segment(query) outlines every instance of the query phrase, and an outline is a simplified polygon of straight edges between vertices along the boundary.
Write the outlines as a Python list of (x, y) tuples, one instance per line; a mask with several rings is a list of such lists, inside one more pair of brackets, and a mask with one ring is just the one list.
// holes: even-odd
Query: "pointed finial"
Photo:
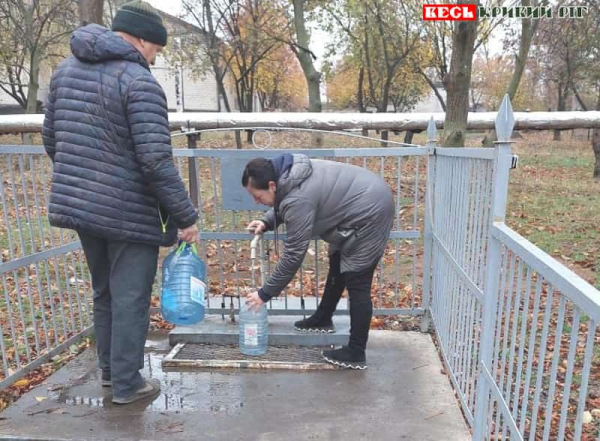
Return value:
[(512, 107), (508, 93), (504, 97), (499, 109), (495, 123), (495, 127), (498, 141), (502, 142), (506, 142), (510, 141), (510, 140), (514, 126), (514, 116)]
[(427, 130), (428, 142), (435, 142), (436, 140), (436, 135), (437, 131), (435, 122), (433, 116), (431, 116), (431, 117), (428, 124)]

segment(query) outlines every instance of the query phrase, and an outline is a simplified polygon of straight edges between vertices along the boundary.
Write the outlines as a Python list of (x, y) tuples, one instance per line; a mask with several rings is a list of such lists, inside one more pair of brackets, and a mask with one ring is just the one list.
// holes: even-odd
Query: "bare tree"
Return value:
[(303, 70), (307, 81), (309, 97), (309, 112), (322, 112), (322, 106), (320, 94), (321, 74), (315, 67), (312, 58), (316, 59), (315, 55), (309, 50), (310, 42), (310, 36), (306, 27), (305, 8), (306, 0), (293, 0), (294, 18), (294, 25), (297, 41), (297, 43), (292, 43), (291, 46), (301, 64)]
[[(541, 20), (533, 20), (530, 18), (523, 18), (520, 20), (521, 26), (521, 34), (520, 34), (518, 51), (515, 57), (515, 68), (506, 92), (512, 102), (514, 102), (526, 65), (533, 39)], [(536, 0), (521, 0), (521, 7), (537, 7), (547, 5), (547, 0), (540, 2)], [(482, 143), (487, 146), (492, 146), (497, 139), (496, 132), (492, 130), (491, 134), (485, 137)]]
[[(544, 79), (546, 83), (551, 85), (556, 97), (555, 105), (557, 111), (564, 111), (568, 109), (571, 97), (573, 93), (580, 103), (584, 102), (579, 93), (578, 84), (582, 84), (593, 65), (589, 63), (590, 48), (596, 43), (589, 35), (595, 35), (593, 16), (589, 14), (581, 19), (567, 20), (556, 18), (541, 21), (535, 44), (536, 55), (539, 59), (543, 67)], [(569, 6), (582, 5), (586, 4), (586, 0), (574, 0), (569, 2)], [(554, 130), (554, 140), (561, 140), (561, 132), (558, 130)], [(594, 11), (594, 1), (590, 5), (590, 11)]]
[(79, 12), (80, 24), (83, 26), (92, 23), (103, 25), (103, 18), (104, 0), (79, 0)]
[[(600, 112), (600, 6), (596, 0), (582, 0), (579, 4), (588, 7), (588, 14), (577, 23), (580, 29), (573, 42), (577, 50), (578, 60), (569, 67), (571, 88), (583, 110), (593, 107)], [(595, 162), (593, 174), (594, 179), (600, 181), (600, 128), (593, 128), (592, 147), (595, 158)], [(592, 100), (595, 95), (595, 106)], [(588, 97), (587, 104), (584, 95)], [(573, 70), (578, 71), (575, 76)]]
[[(309, 100), (309, 112), (322, 112), (322, 106), (320, 94), (321, 74), (315, 67), (313, 61), (316, 58), (310, 50), (310, 36), (307, 30), (305, 12), (306, 0), (292, 0), (294, 13), (294, 27), (297, 41), (291, 45), (292, 49), (296, 55), (300, 63), (305, 76), (308, 88)], [(313, 134), (312, 139), (314, 147), (323, 147), (323, 136), (320, 134)]]
[[(478, 20), (473, 21), (459, 21), (455, 22), (452, 47), (452, 54), (447, 84), (447, 110), (444, 125), (443, 144), (447, 146), (463, 147), (465, 142), (469, 105), (469, 92), (473, 57), (478, 26)], [(479, 4), (478, 0), (466, 0), (465, 4)]]
[[(235, 91), (239, 109), (244, 112), (249, 112), (253, 111), (256, 81), (255, 76), (258, 64), (268, 56), (269, 52), (282, 43), (273, 39), (267, 31), (282, 24), (277, 22), (278, 16), (272, 4), (264, 0), (202, 0), (202, 6), (198, 5), (199, 0), (184, 0), (183, 4), (187, 17), (193, 18), (197, 26), (204, 31), (202, 49), (209, 59), (218, 81), (222, 81), (227, 73), (233, 80), (233, 87)], [(225, 89), (224, 82), (219, 88)]]
[[(231, 112), (231, 107), (225, 85), (225, 77), (227, 73), (230, 60), (227, 58), (223, 40), (217, 36), (217, 31), (222, 25), (223, 15), (213, 13), (212, 0), (202, 0), (200, 5), (198, 0), (183, 0), (184, 17), (194, 23), (195, 29), (191, 29), (187, 32), (179, 34), (181, 40), (179, 57), (187, 64), (192, 65), (192, 70), (201, 74), (206, 73), (207, 67), (204, 63), (198, 63), (197, 60), (207, 60), (210, 68), (216, 81), (219, 95), (227, 112)], [(199, 27), (200, 33), (196, 32)]]
[(431, 43), (432, 55), (431, 53), (430, 62), (423, 66), (418, 67), (419, 72), (424, 79), (428, 84), (434, 93), (444, 111), (446, 111), (446, 102), (439, 89), (438, 84), (444, 84), (448, 79), (449, 65), (452, 43), (452, 26), (450, 22), (444, 21), (434, 21), (426, 24), (425, 31), (428, 39)]
[(51, 51), (58, 47), (66, 41), (66, 37), (72, 32), (76, 22), (75, 13), (77, 5), (76, 0), (1, 0), (0, 5), (0, 79), (0, 88), (17, 101), (24, 109), (26, 113), (37, 113), (40, 109), (38, 104), (39, 74), (42, 60), (48, 60), (56, 55)]
[[(420, 13), (418, 2), (411, 1), (355, 0), (345, 0), (337, 2), (333, 2), (325, 6), (330, 23), (325, 29), (336, 31), (349, 52), (358, 61), (359, 69), (358, 85), (359, 95), (359, 107), (364, 108), (367, 102), (372, 103), (378, 112), (387, 112), (391, 101), (393, 85), (401, 68), (414, 64), (418, 52), (423, 48), (422, 42), (424, 34), (417, 18)], [(388, 132), (382, 131), (382, 140), (387, 140)]]
[[(440, 90), (440, 84), (447, 90), (450, 79), (450, 65), (453, 46), (453, 37), (455, 34), (453, 22), (445, 21), (428, 21), (424, 23), (424, 30), (430, 43), (431, 53), (428, 62), (419, 64), (419, 72), (424, 79), (429, 85), (439, 102), (443, 110), (446, 111), (447, 104)], [(478, 28), (473, 51), (476, 51), (487, 42), (494, 31), (497, 28), (503, 23), (502, 17), (496, 17), (483, 20), (478, 23)], [(511, 3), (506, 4), (505, 0), (485, 0), (480, 3), (489, 8), (497, 6), (514, 6), (518, 0), (511, 0)]]

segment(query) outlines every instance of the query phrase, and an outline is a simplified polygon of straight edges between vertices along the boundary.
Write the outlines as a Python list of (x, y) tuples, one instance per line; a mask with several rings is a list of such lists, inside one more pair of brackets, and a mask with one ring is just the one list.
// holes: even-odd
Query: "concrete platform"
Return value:
[(94, 351), (87, 351), (0, 414), (0, 439), (25, 440), (228, 440), (444, 440), (461, 441), (470, 439), (470, 434), (429, 335), (409, 332), (372, 331), (368, 352), (369, 369), (362, 371), (341, 370), (296, 372), (281, 371), (226, 370), (163, 372), (160, 366), (168, 348), (167, 339), (154, 338), (149, 342), (144, 375), (160, 379), (163, 391), (157, 399), (118, 407), (110, 403), (110, 389), (100, 387)]
[[(350, 320), (347, 311), (348, 306), (346, 298), (340, 299), (333, 321), (337, 332), (330, 334), (322, 334), (302, 333), (294, 330), (294, 322), (303, 319), (303, 315), (291, 316), (282, 314), (288, 314), (290, 310), (301, 311), (301, 303), (298, 297), (276, 298), (268, 303), (269, 311), (269, 345), (322, 346), (347, 344), (349, 338)], [(189, 326), (178, 326), (169, 333), (169, 343), (173, 346), (182, 343), (238, 344), (239, 335), (238, 314), (235, 315), (236, 322), (232, 323), (227, 311), (224, 315), (217, 314), (207, 315), (203, 321), (197, 325)], [(317, 306), (317, 301), (314, 297), (306, 299), (306, 316), (310, 316)]]
[[(302, 316), (293, 316), (271, 315), (269, 319), (269, 345), (325, 346), (348, 344), (350, 323), (349, 316), (334, 316), (333, 321), (336, 328), (336, 333), (303, 333), (294, 330), (294, 322), (303, 318)], [(178, 326), (169, 333), (169, 344), (174, 345), (181, 343), (239, 344), (239, 324), (231, 322), (227, 315), (224, 320), (219, 316), (211, 315), (206, 317), (200, 324), (191, 326)]]

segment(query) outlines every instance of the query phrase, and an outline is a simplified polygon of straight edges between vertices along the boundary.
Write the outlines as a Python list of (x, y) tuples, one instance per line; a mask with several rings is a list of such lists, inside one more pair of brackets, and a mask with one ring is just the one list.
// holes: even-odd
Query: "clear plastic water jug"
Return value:
[(267, 350), (268, 342), (268, 314), (266, 304), (262, 305), (259, 311), (252, 310), (246, 307), (244, 299), (241, 299), (239, 319), (239, 342), (240, 352), (246, 355), (255, 356), (264, 354)]
[(198, 256), (195, 245), (180, 241), (178, 248), (166, 257), (163, 264), (161, 302), (161, 309), (164, 320), (177, 325), (188, 325), (195, 324), (203, 320), (205, 311), (206, 280), (206, 266)]

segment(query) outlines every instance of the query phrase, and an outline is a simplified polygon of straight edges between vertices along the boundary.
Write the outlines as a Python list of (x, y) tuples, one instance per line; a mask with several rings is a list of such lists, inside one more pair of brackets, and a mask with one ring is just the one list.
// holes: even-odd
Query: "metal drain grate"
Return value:
[(192, 343), (180, 343), (162, 360), (162, 367), (226, 368), (284, 369), (299, 370), (328, 369), (338, 369), (338, 367), (327, 363), (320, 354), (324, 348), (291, 346), (269, 346), (267, 353), (260, 356), (247, 356), (240, 353), (238, 346), (230, 345), (200, 344)]

